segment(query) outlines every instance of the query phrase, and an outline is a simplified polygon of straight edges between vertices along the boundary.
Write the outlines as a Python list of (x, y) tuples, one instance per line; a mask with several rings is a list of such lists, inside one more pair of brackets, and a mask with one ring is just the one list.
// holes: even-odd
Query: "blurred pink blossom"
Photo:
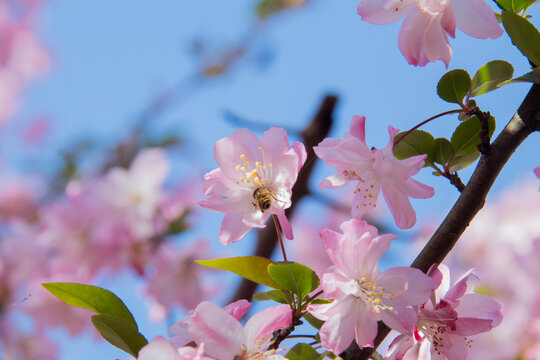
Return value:
[(196, 259), (210, 257), (207, 243), (201, 240), (194, 243), (186, 249), (182, 250), (178, 250), (168, 244), (162, 245), (156, 252), (153, 258), (153, 262), (155, 265), (155, 271), (151, 276), (147, 278), (147, 287), (146, 292), (160, 304), (166, 307), (179, 304), (187, 310), (195, 308), (201, 301), (209, 296), (212, 289), (206, 285), (202, 280), (202, 276), (205, 271), (204, 267), (196, 265), (193, 261)]
[(358, 6), (358, 12), (363, 20), (376, 24), (386, 24), (394, 22), (404, 17), (399, 36), (399, 49), (410, 64), (424, 66), (429, 62), (441, 60), (448, 66), (452, 54), (452, 50), (449, 43), (448, 36), (454, 38), (456, 27), (471, 36), (482, 39), (489, 38), (496, 38), (502, 35), (503, 31), (499, 24), (491, 7), (482, 0), (362, 0)]
[(352, 219), (341, 224), (342, 234), (326, 229), (321, 232), (324, 245), (335, 266), (329, 269), (323, 276), (321, 285), (326, 297), (334, 299), (333, 303), (310, 305), (308, 309), (313, 315), (325, 322), (319, 333), (323, 347), (337, 354), (345, 350), (354, 339), (359, 347), (372, 346), (377, 332), (377, 321), (381, 320), (392, 329), (411, 335), (417, 319), (416, 310), (411, 306), (424, 304), (432, 291), (437, 287), (437, 283), (417, 269), (406, 267), (397, 267), (381, 272), (377, 265), (381, 255), (389, 249), (390, 242), (397, 237), (391, 234), (378, 235), (376, 228), (362, 221)]
[(287, 238), (292, 239), (292, 229), (285, 215), (285, 211), (291, 204), (291, 191), (300, 170), (306, 159), (306, 152), (303, 144), (296, 142), (290, 147), (285, 129), (273, 127), (262, 135), (260, 140), (251, 132), (246, 129), (236, 130), (231, 137), (222, 138), (215, 145), (214, 154), (219, 167), (206, 174), (203, 186), (203, 194), (211, 196), (205, 200), (200, 202), (201, 206), (216, 211), (226, 213), (220, 229), (219, 239), (225, 246), (240, 239), (253, 227), (262, 228), (271, 214), (277, 215), (282, 229)]
[(317, 155), (329, 166), (336, 168), (338, 172), (328, 177), (320, 184), (318, 188), (340, 188), (352, 181), (358, 181), (354, 194), (352, 210), (352, 216), (357, 219), (361, 219), (365, 213), (376, 206), (377, 199), (381, 191), (398, 227), (402, 229), (411, 228), (416, 222), (416, 215), (408, 197), (419, 198), (428, 198), (434, 195), (434, 189), (411, 178), (415, 174), (423, 167), (426, 155), (414, 156), (404, 160), (397, 160), (393, 154), (393, 146), (394, 138), (400, 131), (390, 126), (388, 129), (390, 137), (389, 144), (382, 150), (368, 147), (365, 141), (365, 116), (354, 116), (350, 125), (349, 132), (346, 132), (343, 139), (326, 138), (314, 149)]

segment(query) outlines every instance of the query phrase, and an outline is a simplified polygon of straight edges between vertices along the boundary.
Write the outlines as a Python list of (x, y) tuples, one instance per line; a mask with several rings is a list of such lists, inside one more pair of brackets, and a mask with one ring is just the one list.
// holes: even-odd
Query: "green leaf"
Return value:
[(324, 323), (325, 322), (315, 317), (311, 314), (307, 312), (302, 317), (311, 325), (315, 328), (319, 330), (322, 326)]
[[(395, 146), (393, 148), (393, 152), (395, 157), (400, 160), (419, 155), (426, 154), (428, 155), (425, 166), (429, 166), (430, 162), (432, 162), (435, 148), (435, 139), (430, 133), (420, 130), (414, 130)], [(405, 133), (404, 131), (396, 136), (396, 140), (402, 137)]]
[(312, 300), (309, 302), (312, 304), (326, 304), (334, 302), (331, 300), (317, 298)]
[(286, 354), (286, 358), (293, 360), (319, 360), (323, 358), (325, 354), (320, 354), (316, 351), (309, 345), (305, 343), (299, 343), (289, 350), (290, 351)]
[(244, 257), (239, 257), (218, 259), (206, 260), (198, 260), (194, 262), (204, 266), (217, 269), (230, 271), (254, 282), (274, 288), (279, 289), (284, 288), (270, 276), (267, 269), (270, 264), (272, 264), (272, 261), (264, 257), (252, 256), (248, 256)]
[[(475, 115), (469, 119), (463, 122), (457, 127), (452, 136), (451, 141), (455, 151), (455, 156), (450, 163), (450, 171), (456, 171), (466, 167), (475, 161), (480, 155), (478, 150), (478, 146), (481, 142), (480, 136), (481, 130), (481, 125), (479, 120)], [(490, 116), (489, 123), (489, 136), (491, 137), (495, 129), (495, 119)]]
[(483, 66), (477, 71), (472, 80), (469, 96), (472, 97), (484, 94), (497, 88), (502, 83), (512, 78), (514, 69), (513, 69), (512, 65), (505, 61), (499, 60), (495, 60), (489, 62)]
[(290, 291), (284, 290), (271, 290), (266, 292), (258, 292), (254, 294), (253, 299), (259, 301), (272, 300), (282, 304), (291, 304), (295, 301)]
[(301, 299), (319, 286), (320, 282), (319, 278), (313, 270), (306, 266), (295, 262), (277, 262), (272, 264), (268, 265), (268, 274), (278, 283), (284, 288), (293, 292)]
[(470, 75), (464, 70), (460, 69), (456, 69), (450, 71), (443, 75), (439, 82), (437, 86), (437, 92), (440, 98), (448, 102), (452, 103), (456, 103), (461, 105), (463, 99), (468, 92), (470, 87), (471, 83)]
[(138, 329), (137, 325), (131, 313), (119, 297), (108, 290), (94, 286), (75, 283), (44, 283), (43, 286), (56, 297), (67, 304), (77, 307), (90, 310), (96, 313), (112, 315), (126, 320), (133, 328)]
[(435, 150), (434, 161), (439, 164), (446, 165), (453, 157), (455, 152), (452, 143), (448, 140), (444, 138), (437, 138), (435, 141)]
[[(477, 148), (481, 141), (480, 137), (481, 131), (481, 127), (480, 120), (475, 115), (469, 119), (460, 123), (452, 135), (451, 142), (454, 148), (456, 156), (472, 153), (479, 150)], [(489, 137), (493, 134), (495, 127), (495, 119), (491, 116), (488, 121), (489, 123)]]
[[(500, 84), (499, 86), (505, 85), (513, 83), (525, 82), (536, 83), (540, 83), (540, 77), (537, 72), (538, 71), (531, 71), (519, 77), (509, 80), (506, 81)], [(535, 70), (537, 69), (539, 68), (535, 68)]]
[(141, 348), (145, 346), (148, 342), (144, 336), (138, 332), (136, 328), (128, 321), (122, 318), (108, 314), (93, 315), (91, 319), (95, 327), (103, 337), (106, 340), (113, 345), (130, 354), (136, 358)]
[(496, 0), (497, 3), (501, 9), (509, 11), (516, 13), (531, 6), (532, 4), (535, 0)]
[(511, 12), (503, 11), (502, 14), (503, 24), (507, 32), (515, 46), (537, 67), (540, 66), (540, 34), (536, 28), (528, 21), (522, 17)]
[(481, 152), (477, 151), (472, 153), (456, 156), (449, 164), (449, 171), (454, 172), (465, 168), (471, 164), (475, 161), (480, 157), (480, 153)]

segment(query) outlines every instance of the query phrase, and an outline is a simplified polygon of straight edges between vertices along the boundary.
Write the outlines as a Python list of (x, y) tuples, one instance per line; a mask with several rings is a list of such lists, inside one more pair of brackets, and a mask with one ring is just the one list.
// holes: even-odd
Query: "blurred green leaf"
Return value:
[(307, 266), (293, 262), (276, 262), (268, 265), (268, 274), (278, 283), (284, 288), (291, 291), (297, 295), (299, 299), (303, 299), (307, 295), (318, 287), (321, 282), (315, 272)]
[(500, 85), (500, 86), (513, 83), (525, 82), (536, 83), (540, 83), (540, 76), (538, 73), (538, 69), (540, 68), (536, 68), (531, 71), (519, 77), (508, 80), (501, 84)]
[(456, 69), (450, 71), (443, 75), (438, 83), (437, 88), (437, 93), (441, 99), (451, 103), (456, 103), (461, 105), (463, 99), (469, 91), (471, 85), (471, 81), (470, 76), (465, 70), (460, 69)]
[(136, 358), (141, 348), (145, 346), (148, 342), (144, 336), (128, 321), (122, 318), (108, 314), (93, 315), (91, 319), (95, 327), (103, 337), (106, 340), (113, 345), (130, 354)]
[(503, 25), (515, 46), (537, 67), (540, 66), (540, 34), (536, 28), (528, 21), (524, 18), (518, 15), (508, 11), (503, 11), (502, 13)]
[(495, 60), (489, 62), (483, 66), (477, 71), (472, 80), (469, 96), (473, 97), (487, 93), (497, 88), (502, 83), (512, 78), (514, 69), (513, 69), (512, 65), (507, 62), (500, 60)]
[(251, 256), (247, 256), (245, 257), (239, 257), (218, 259), (206, 260), (198, 260), (194, 262), (204, 266), (217, 269), (230, 271), (254, 282), (274, 288), (279, 289), (284, 288), (268, 274), (268, 266), (273, 262), (265, 257)]
[(96, 313), (112, 315), (125, 320), (135, 329), (138, 329), (137, 324), (131, 313), (119, 297), (108, 290), (94, 286), (75, 283), (44, 283), (43, 286), (56, 297), (67, 304), (77, 307), (90, 310)]

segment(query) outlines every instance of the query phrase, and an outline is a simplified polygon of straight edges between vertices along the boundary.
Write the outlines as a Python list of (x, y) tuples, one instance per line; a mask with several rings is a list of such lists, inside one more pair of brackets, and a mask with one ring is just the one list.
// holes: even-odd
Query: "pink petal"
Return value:
[(497, 38), (503, 34), (503, 30), (498, 23), (493, 9), (482, 0), (452, 0), (451, 2), (454, 12), (456, 15), (456, 23), (458, 28), (469, 35), (478, 38)]
[[(232, 179), (236, 179), (238, 172), (235, 167), (245, 161), (254, 164), (257, 160), (255, 151), (258, 151), (259, 143), (259, 138), (250, 131), (246, 129), (239, 129), (234, 132), (232, 136), (223, 138), (217, 141), (214, 147), (214, 156), (219, 167), (224, 173), (228, 177)], [(245, 159), (241, 159), (241, 155), (245, 155)]]
[(409, 64), (423, 66), (425, 66), (429, 61), (426, 56), (423, 48), (424, 42), (424, 34), (429, 24), (429, 19), (427, 16), (423, 16), (419, 11), (411, 11), (405, 18), (400, 29), (398, 41), (399, 48)]
[(303, 144), (299, 142), (294, 142), (292, 146), (291, 145), (291, 149), (295, 152), (298, 159), (298, 165), (297, 172), (301, 172), (300, 171), (305, 162), (307, 158), (307, 153), (304, 144)]
[(329, 188), (331, 189), (340, 188), (346, 185), (350, 182), (349, 178), (341, 172), (338, 172), (328, 177), (319, 184), (319, 189)]
[(425, 31), (424, 36), (424, 43), (423, 45), (426, 56), (429, 61), (433, 62), (437, 60), (441, 60), (448, 66), (452, 53), (452, 50), (449, 44), (448, 36), (441, 23), (442, 19), (442, 14), (430, 18), (430, 22)]
[(454, 309), (457, 311), (460, 318), (472, 318), (485, 319), (493, 321), (493, 326), (497, 326), (502, 320), (501, 306), (492, 298), (486, 295), (480, 294), (465, 294), (461, 299), (459, 305)]
[(346, 298), (336, 301), (333, 305), (335, 315), (329, 318), (322, 326), (319, 333), (323, 347), (326, 349), (338, 354), (344, 350), (350, 345), (354, 338), (356, 321), (356, 313), (357, 301), (351, 296), (346, 297)]
[(353, 199), (352, 208), (352, 217), (356, 219), (361, 219), (365, 213), (372, 209), (376, 207), (377, 200), (380, 192), (381, 186), (381, 182), (379, 177), (375, 176), (367, 181), (359, 182), (359, 183), (356, 189), (356, 194)]
[(152, 340), (140, 350), (138, 355), (137, 360), (157, 360), (155, 359), (164, 360), (182, 360), (178, 352), (169, 341), (162, 337), (158, 336)]
[[(362, 264), (362, 271), (371, 274), (375, 272), (379, 261), (381, 256), (389, 249), (391, 241), (397, 238), (397, 236), (392, 234), (385, 234), (373, 238), (369, 246), (364, 252), (364, 258)], [(362, 249), (356, 249), (356, 251), (362, 251)]]
[(293, 238), (292, 226), (290, 224), (285, 214), (285, 210), (282, 210), (276, 213), (276, 214), (281, 228), (284, 234), (287, 239), (292, 240)]
[(425, 274), (420, 270), (408, 267), (397, 267), (386, 270), (381, 276), (400, 275), (406, 279), (406, 291), (400, 294), (401, 295), (396, 294), (395, 298), (389, 302), (394, 306), (421, 305), (428, 301), (430, 294), (434, 291), (437, 286), (437, 282)]
[(407, 196), (401, 191), (400, 184), (389, 179), (383, 179), (382, 184), (382, 191), (386, 202), (398, 227), (401, 229), (408, 229), (415, 225), (416, 221), (416, 214)]
[(284, 328), (291, 324), (292, 320), (292, 310), (286, 305), (281, 305), (277, 306), (274, 306), (256, 314), (247, 321), (244, 329), (245, 343), (248, 349), (252, 349), (256, 347), (257, 342), (261, 339), (270, 338), (273, 331)]
[(224, 245), (227, 245), (231, 243), (239, 240), (244, 237), (251, 228), (242, 222), (243, 214), (241, 213), (226, 213), (220, 228), (219, 237), (220, 242)]
[(393, 340), (385, 357), (385, 360), (401, 360), (404, 356), (407, 351), (414, 345), (414, 341), (411, 336), (403, 335), (399, 335)]
[(226, 311), (233, 316), (236, 320), (240, 320), (250, 308), (251, 307), (251, 303), (244, 299), (242, 299), (235, 302), (229, 304), (222, 308)]
[(429, 186), (419, 182), (417, 180), (409, 178), (405, 183), (405, 192), (409, 197), (416, 198), (429, 198), (434, 196), (434, 189)]
[(366, 120), (365, 116), (354, 115), (351, 121), (351, 123), (349, 129), (349, 133), (359, 139), (361, 142), (365, 143), (365, 122)]
[(411, 307), (401, 307), (396, 309), (392, 311), (388, 310), (381, 312), (381, 319), (386, 325), (392, 329), (404, 334), (411, 336), (413, 335), (413, 331), (417, 323), (418, 318), (416, 310)]
[(212, 195), (229, 196), (233, 193), (232, 189), (236, 187), (236, 183), (234, 182), (228, 177), (218, 168), (217, 168), (204, 175), (204, 182), (202, 188), (204, 195)]
[(243, 343), (243, 329), (240, 323), (231, 315), (223, 309), (212, 303), (206, 301), (199, 304), (191, 317), (189, 332), (197, 344), (204, 343), (206, 355), (226, 360), (231, 360), (237, 355), (241, 354), (241, 347)]
[(539, 178), (540, 178), (540, 166), (539, 166), (535, 168), (534, 171), (535, 175)]
[(409, 2), (398, 1), (370, 0), (362, 0), (357, 7), (357, 12), (362, 18), (362, 20), (378, 25), (392, 23), (402, 18), (409, 9)]

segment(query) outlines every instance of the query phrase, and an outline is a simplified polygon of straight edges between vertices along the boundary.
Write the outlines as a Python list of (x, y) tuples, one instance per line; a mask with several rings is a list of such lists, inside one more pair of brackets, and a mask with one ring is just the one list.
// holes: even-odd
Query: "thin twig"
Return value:
[(282, 237), (281, 235), (281, 231), (277, 216), (274, 214), (272, 214), (272, 216), (276, 231), (279, 242), (284, 260), (285, 261), (287, 261), (286, 251), (285, 250)]

